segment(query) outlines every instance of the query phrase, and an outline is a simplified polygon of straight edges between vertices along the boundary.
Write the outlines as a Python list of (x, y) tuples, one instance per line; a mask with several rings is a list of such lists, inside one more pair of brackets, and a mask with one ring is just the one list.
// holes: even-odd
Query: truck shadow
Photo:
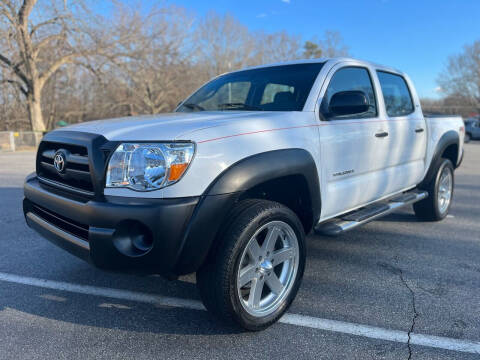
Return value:
[[(206, 311), (169, 307), (147, 303), (87, 294), (82, 294), (65, 291), (5, 282), (0, 282), (0, 287), (2, 294), (0, 301), (0, 311), (27, 313), (41, 318), (83, 326), (126, 331), (130, 332), (172, 335), (216, 335), (241, 334), (245, 332), (240, 328), (226, 324), (218, 320)], [(148, 288), (148, 295), (157, 295), (161, 297), (162, 293), (175, 292), (189, 292), (192, 296), (196, 294), (195, 285), (181, 281), (174, 281), (158, 280), (154, 287)], [(140, 293), (148, 282), (144, 277), (136, 276), (129, 279), (129, 284), (132, 289), (135, 285), (136, 290), (127, 290)], [(95, 270), (97, 276), (109, 276), (114, 280), (126, 275), (101, 274), (100, 270)], [(71, 272), (84, 270), (72, 267)], [(112, 284), (111, 289), (122, 289)], [(190, 298), (196, 301), (196, 296)]]
[[(215, 335), (240, 334), (244, 331), (236, 327), (227, 325), (217, 320), (205, 311), (199, 311), (180, 308), (170, 308), (135, 302), (67, 292), (20, 285), (2, 286), (2, 299), (0, 303), (0, 310), (21, 312), (52, 320), (83, 326), (140, 333), (175, 335)], [(167, 286), (174, 287), (183, 285), (173, 282)], [(18, 301), (18, 294), (22, 294), (22, 300)], [(159, 286), (164, 289), (167, 285)], [(137, 283), (141, 284), (141, 278)]]
[[(326, 303), (353, 304), (371, 303), (372, 297), (376, 299), (374, 310), (378, 311), (400, 293), (405, 297), (401, 302), (409, 304), (408, 294), (398, 279), (390, 282), (403, 289), (385, 289), (375, 285), (379, 278), (393, 278), (398, 276), (397, 267), (406, 268), (410, 280), (417, 284), (433, 283), (437, 280), (435, 273), (408, 268), (408, 258), (424, 258), (432, 266), (444, 263), (459, 246), (468, 249), (468, 243), (440, 241), (425, 234), (419, 226), (419, 233), (413, 236), (396, 229), (394, 224), (385, 224), (385, 229), (378, 229), (382, 226), (368, 225), (336, 238), (327, 238), (309, 235), (307, 269), (300, 294), (295, 303), (293, 311), (308, 314), (313, 312), (309, 304), (319, 304), (313, 309), (315, 316), (342, 319), (342, 312), (328, 313), (321, 304), (321, 300)], [(228, 343), (228, 338), (220, 335), (236, 334), (240, 343), (256, 335), (219, 321), (205, 311), (171, 308), (144, 303), (35, 287), (0, 281), (0, 311), (16, 311), (52, 320), (78, 325), (148, 334), (174, 335), (209, 335), (218, 336), (218, 341)], [(21, 210), (21, 188), (0, 188), (0, 197), (8, 202), (0, 210), (0, 222), (2, 226), (2, 240), (0, 262), (0, 272), (9, 273), (73, 283), (188, 299), (199, 300), (193, 276), (174, 281), (168, 281), (156, 276), (140, 276), (119, 274), (98, 270), (55, 247), (26, 227)], [(410, 211), (392, 214), (381, 221), (412, 223), (418, 221)], [(346, 285), (343, 279), (356, 274), (362, 278), (362, 282)], [(454, 211), (467, 213), (468, 209), (462, 210), (462, 204), (457, 204)], [(445, 280), (446, 284), (455, 285), (455, 278)], [(471, 253), (479, 252), (472, 247)], [(471, 288), (472, 294), (477, 290)]]
[[(0, 311), (9, 311), (13, 310), (45, 318), (74, 324), (146, 333), (177, 334), (195, 334), (214, 335), (242, 333), (241, 329), (222, 323), (205, 311), (171, 308), (157, 305), (42, 288), (5, 281), (0, 281)], [(28, 277), (46, 279), (62, 282), (130, 291), (152, 295), (199, 300), (193, 275), (173, 282), (157, 276), (122, 274), (99, 270), (63, 251), (47, 241), (26, 226), (22, 210), (23, 191), (21, 187), (0, 187), (0, 198), (4, 203), (0, 208), (0, 225), (2, 229), (0, 236), (0, 272)]]

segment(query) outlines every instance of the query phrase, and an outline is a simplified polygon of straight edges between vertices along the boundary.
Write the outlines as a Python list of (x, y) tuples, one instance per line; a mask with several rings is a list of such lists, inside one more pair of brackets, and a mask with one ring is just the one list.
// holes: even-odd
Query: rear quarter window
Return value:
[(409, 88), (404, 78), (399, 75), (381, 71), (377, 71), (377, 73), (381, 87), (385, 103), (387, 114), (392, 117), (404, 116), (410, 114), (414, 111), (414, 106)]

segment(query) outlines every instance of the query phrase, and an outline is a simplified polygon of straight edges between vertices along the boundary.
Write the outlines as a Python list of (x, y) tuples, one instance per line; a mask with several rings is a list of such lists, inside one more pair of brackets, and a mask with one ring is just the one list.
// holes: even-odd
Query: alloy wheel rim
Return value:
[(448, 167), (444, 167), (441, 173), (440, 177), (437, 197), (439, 210), (441, 214), (444, 214), (447, 210), (451, 201), (453, 184), (452, 177), (452, 172)]
[(257, 317), (266, 316), (276, 311), (281, 305), (292, 289), (297, 274), (299, 262), (299, 249), (297, 236), (291, 226), (282, 221), (272, 221), (260, 227), (250, 239), (241, 256), (237, 276), (237, 294), (243, 308), (251, 315)]

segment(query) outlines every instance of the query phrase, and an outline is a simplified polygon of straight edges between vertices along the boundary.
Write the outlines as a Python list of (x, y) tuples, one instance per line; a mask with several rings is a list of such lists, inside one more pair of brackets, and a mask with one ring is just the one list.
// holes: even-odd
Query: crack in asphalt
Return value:
[(407, 342), (408, 350), (408, 360), (411, 360), (412, 356), (411, 341), (411, 334), (413, 331), (415, 326), (416, 320), (419, 315), (416, 309), (415, 294), (413, 290), (408, 284), (403, 275), (403, 270), (399, 269), (399, 275), (402, 282), (407, 288), (411, 294), (412, 300), (413, 313), (412, 322), (410, 328), (408, 332), (408, 338)]
[[(400, 267), (385, 263), (382, 262), (377, 264), (393, 274), (398, 275), (401, 281), (411, 294), (413, 313), (411, 324), (407, 334), (408, 334), (407, 344), (408, 350), (408, 356), (407, 360), (411, 360), (412, 356), (411, 339), (411, 335), (415, 329), (416, 319), (420, 316), (416, 308), (415, 293), (408, 283), (404, 277), (403, 271)], [(394, 256), (394, 261), (397, 266), (398, 260), (398, 256)]]

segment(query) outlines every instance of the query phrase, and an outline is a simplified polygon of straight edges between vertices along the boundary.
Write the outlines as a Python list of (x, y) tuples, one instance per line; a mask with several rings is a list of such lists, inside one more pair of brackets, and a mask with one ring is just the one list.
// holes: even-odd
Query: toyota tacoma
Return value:
[(279, 319), (293, 301), (299, 289), (306, 261), (306, 235), (313, 231), (325, 235), (337, 235), (405, 206), (412, 205), (416, 216), (427, 221), (439, 221), (446, 217), (452, 202), (455, 170), (462, 161), (465, 130), (461, 117), (424, 117), (414, 85), (405, 74), (392, 68), (347, 58), (284, 63), (250, 68), (218, 76), (180, 103), (174, 113), (81, 123), (47, 133), (38, 148), (35, 173), (28, 176), (24, 185), (24, 213), (28, 225), (53, 243), (101, 268), (122, 271), (159, 274), (171, 278), (196, 272), (198, 290), (206, 308), (221, 318), (236, 323), (249, 330), (264, 329)]

